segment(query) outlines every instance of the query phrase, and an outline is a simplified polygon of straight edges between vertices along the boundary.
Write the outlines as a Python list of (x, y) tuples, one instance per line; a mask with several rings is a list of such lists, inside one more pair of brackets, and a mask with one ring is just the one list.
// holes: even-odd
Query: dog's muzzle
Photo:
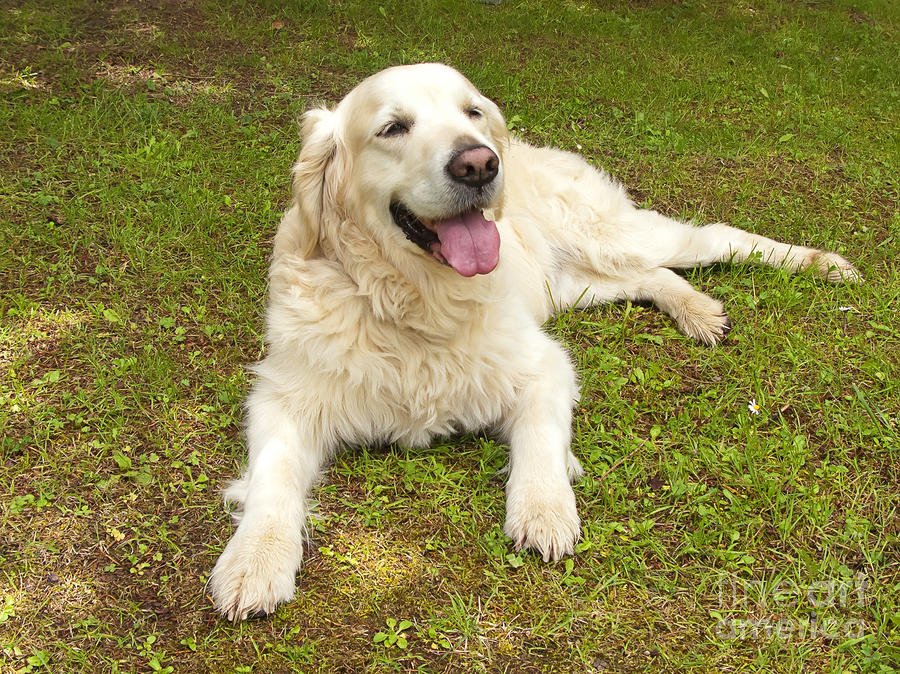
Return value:
[(427, 225), (400, 202), (392, 202), (389, 207), (393, 220), (409, 240), (414, 243), (436, 260), (451, 267), (464, 277), (492, 272), (499, 260), (500, 237), (495, 223), (486, 219), (479, 208), (470, 208), (450, 217), (429, 221)]

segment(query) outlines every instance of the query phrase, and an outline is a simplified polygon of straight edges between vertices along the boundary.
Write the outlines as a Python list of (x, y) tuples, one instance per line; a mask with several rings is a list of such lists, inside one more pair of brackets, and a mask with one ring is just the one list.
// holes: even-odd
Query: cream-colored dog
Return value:
[(390, 68), (363, 81), (332, 110), (316, 109), (304, 114), (303, 146), (293, 170), (293, 203), (282, 220), (273, 247), (266, 332), (268, 355), (255, 369), (257, 379), (247, 404), (249, 464), (242, 478), (228, 488), (224, 497), (243, 509), (236, 532), (213, 569), (209, 583), (215, 606), (231, 620), (269, 611), (293, 596), (302, 554), (308, 494), (327, 461), (340, 446), (397, 442), (422, 447), (436, 437), (491, 428), (510, 446), (505, 531), (517, 548), (532, 548), (549, 561), (572, 553), (581, 528), (572, 483), (583, 471), (570, 448), (571, 409), (579, 394), (575, 372), (565, 350), (540, 328), (555, 310), (625, 299), (651, 301), (672, 317), (682, 333), (711, 346), (724, 337), (730, 325), (720, 302), (699, 292), (671, 269), (752, 258), (796, 271), (810, 267), (830, 281), (859, 279), (852, 265), (836, 254), (784, 244), (721, 224), (695, 227), (634, 206), (622, 186), (571, 153), (533, 147), (509, 137), (500, 110), (457, 71), (439, 64)]

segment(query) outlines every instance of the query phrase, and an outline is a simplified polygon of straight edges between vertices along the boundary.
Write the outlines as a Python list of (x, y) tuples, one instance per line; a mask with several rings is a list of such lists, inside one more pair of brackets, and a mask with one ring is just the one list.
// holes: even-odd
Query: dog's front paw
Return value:
[(259, 529), (248, 528), (246, 520), (239, 528), (218, 560), (209, 578), (209, 591), (217, 610), (228, 619), (234, 621), (245, 620), (249, 615), (273, 613), (277, 605), (293, 598), (295, 591), (295, 576), (300, 566), (302, 555), (302, 538), (299, 532), (278, 531), (277, 526), (272, 525)]
[(551, 480), (540, 483), (536, 482), (508, 487), (506, 519), (504, 531), (513, 541), (517, 549), (532, 549), (542, 556), (544, 561), (557, 560), (574, 553), (574, 546), (580, 535), (580, 521), (577, 511), (574, 493), (567, 480)]
[(812, 267), (824, 278), (830, 282), (837, 283), (841, 282), (850, 283), (857, 283), (862, 281), (863, 277), (853, 265), (847, 260), (841, 256), (835, 253), (826, 251), (818, 251), (811, 256), (805, 267)]

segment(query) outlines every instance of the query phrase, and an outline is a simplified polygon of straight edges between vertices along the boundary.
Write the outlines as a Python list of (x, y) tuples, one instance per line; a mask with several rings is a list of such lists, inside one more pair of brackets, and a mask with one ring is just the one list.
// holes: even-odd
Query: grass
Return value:
[[(0, 9), (0, 663), (2, 671), (797, 671), (888, 672), (900, 667), (900, 633), (898, 275), (898, 7), (891, 2), (514, 2), (255, 2), (70, 3), (26, 0)], [(504, 108), (514, 130), (531, 141), (576, 149), (627, 182), (638, 202), (675, 216), (727, 221), (776, 238), (835, 249), (858, 263), (868, 281), (857, 287), (827, 286), (807, 276), (748, 266), (691, 271), (691, 282), (724, 301), (736, 327), (722, 347), (705, 349), (676, 334), (669, 320), (649, 307), (618, 305), (560, 315), (546, 327), (570, 347), (584, 382), (573, 444), (588, 473), (576, 491), (585, 531), (576, 557), (552, 565), (513, 551), (501, 532), (505, 449), (486, 436), (454, 438), (430, 449), (372, 448), (341, 454), (315, 493), (314, 535), (296, 599), (268, 619), (230, 625), (214, 615), (203, 584), (232, 529), (217, 493), (243, 462), (240, 404), (249, 384), (245, 366), (260, 357), (268, 245), (288, 196), (288, 169), (298, 150), (297, 117), (312, 102), (334, 102), (360, 78), (389, 64), (440, 59), (461, 69)]]

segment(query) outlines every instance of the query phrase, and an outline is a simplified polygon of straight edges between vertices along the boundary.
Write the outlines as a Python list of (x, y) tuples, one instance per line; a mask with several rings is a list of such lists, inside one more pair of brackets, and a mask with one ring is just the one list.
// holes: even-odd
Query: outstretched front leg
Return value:
[(517, 549), (532, 548), (547, 561), (573, 554), (575, 544), (580, 534), (580, 521), (570, 480), (577, 480), (583, 470), (570, 450), (571, 410), (579, 392), (573, 368), (562, 348), (540, 331), (533, 336), (533, 343), (521, 345), (533, 356), (535, 368), (519, 392), (504, 422), (504, 433), (510, 445), (510, 453), (507, 492), (505, 532), (513, 541)]
[(301, 563), (303, 539), (307, 518), (306, 496), (329, 453), (312, 439), (279, 395), (268, 395), (260, 383), (248, 399), (248, 429), (249, 465), (244, 476), (225, 491), (226, 500), (242, 504), (243, 511), (237, 530), (216, 563), (209, 580), (210, 593), (217, 609), (230, 620), (243, 620), (249, 615), (273, 612), (278, 604), (291, 599), (295, 591), (295, 577)]

